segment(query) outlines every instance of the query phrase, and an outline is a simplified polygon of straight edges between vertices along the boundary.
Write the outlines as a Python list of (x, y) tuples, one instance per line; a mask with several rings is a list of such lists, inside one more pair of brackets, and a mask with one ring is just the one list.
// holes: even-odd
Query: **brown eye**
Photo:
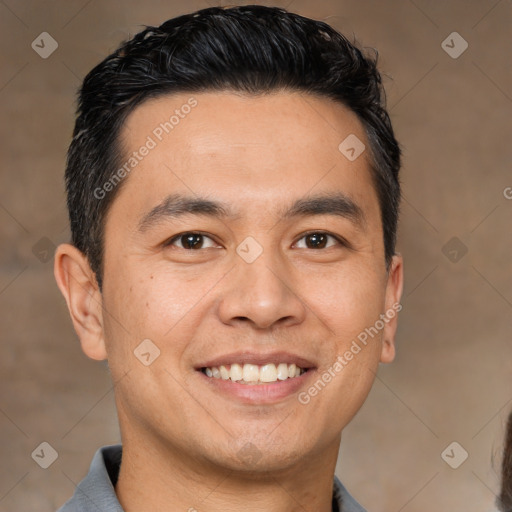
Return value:
[[(300, 248), (315, 249), (324, 249), (332, 246), (333, 245), (342, 245), (340, 241), (333, 235), (327, 233), (321, 232), (314, 232), (304, 235), (300, 240), (306, 240), (305, 247)], [(328, 245), (329, 238), (330, 239), (334, 240), (334, 244)]]
[[(174, 237), (166, 243), (166, 247), (167, 246), (175, 245), (175, 242), (178, 242), (178, 247), (187, 250), (195, 250), (205, 248), (205, 240), (209, 240), (213, 242), (209, 237), (200, 233), (189, 232), (180, 234)], [(210, 247), (214, 247), (213, 243)]]
[(326, 246), (327, 242), (327, 236), (324, 234), (320, 233), (316, 233), (314, 234), (308, 235), (304, 238), (306, 238), (306, 245), (310, 248), (323, 248)]

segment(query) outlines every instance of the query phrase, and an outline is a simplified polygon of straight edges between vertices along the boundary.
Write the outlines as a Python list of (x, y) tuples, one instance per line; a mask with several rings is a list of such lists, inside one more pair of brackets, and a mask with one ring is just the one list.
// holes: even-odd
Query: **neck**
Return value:
[(285, 512), (298, 509), (331, 512), (334, 474), (340, 439), (331, 447), (288, 468), (277, 471), (248, 473), (227, 468), (208, 462), (196, 460), (187, 455), (154, 440), (145, 439), (140, 443), (141, 436), (123, 436), (123, 453), (121, 467), (116, 487), (116, 493), (125, 512), (150, 512), (157, 510), (164, 512), (199, 512), (205, 510), (212, 512), (227, 512), (243, 510), (249, 512)]

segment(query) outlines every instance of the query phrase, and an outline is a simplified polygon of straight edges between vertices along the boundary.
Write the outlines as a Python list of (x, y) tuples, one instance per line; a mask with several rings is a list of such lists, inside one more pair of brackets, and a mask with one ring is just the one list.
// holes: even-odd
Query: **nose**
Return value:
[(255, 261), (249, 264), (241, 259), (231, 273), (219, 302), (218, 313), (222, 322), (228, 325), (247, 323), (258, 329), (267, 329), (277, 326), (300, 324), (304, 320), (306, 313), (306, 306), (290, 275), (290, 271), (286, 271), (283, 264), (279, 265), (275, 260), (265, 256), (265, 252)]

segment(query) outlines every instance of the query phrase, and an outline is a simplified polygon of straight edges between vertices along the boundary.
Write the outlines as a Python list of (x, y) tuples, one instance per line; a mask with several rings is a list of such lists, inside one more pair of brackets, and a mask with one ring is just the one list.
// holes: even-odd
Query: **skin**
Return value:
[[(303, 392), (347, 350), (355, 338), (401, 299), (403, 276), (402, 257), (397, 253), (386, 271), (380, 210), (369, 170), (369, 150), (350, 162), (337, 147), (352, 132), (369, 148), (363, 127), (353, 112), (330, 100), (289, 91), (256, 97), (225, 92), (193, 94), (199, 104), (145, 157), (124, 181), (106, 219), (103, 290), (101, 294), (86, 258), (74, 247), (65, 243), (58, 248), (55, 260), (55, 278), (65, 298), (84, 353), (92, 359), (107, 359), (112, 373), (123, 444), (123, 460), (116, 492), (126, 512), (164, 510), (252, 511), (331, 510), (333, 476), (342, 432), (367, 398), (380, 362), (391, 363), (395, 353), (396, 316), (306, 405), (299, 403), (296, 392), (274, 403), (254, 404), (214, 391), (195, 368), (199, 362), (238, 350), (261, 351), (281, 350), (299, 354), (316, 364)], [(173, 193), (203, 196), (228, 204), (238, 214), (232, 218), (219, 219), (196, 215), (162, 220), (142, 231), (137, 228), (145, 214)], [(147, 100), (128, 117), (121, 135), (127, 155), (140, 147), (156, 127), (192, 96), (188, 93)], [(331, 214), (280, 219), (278, 210), (308, 195), (339, 192), (351, 198), (364, 213), (364, 224)], [(262, 254), (250, 265), (237, 254), (236, 247), (250, 235), (264, 248)], [(143, 339), (150, 339), (160, 349), (160, 356), (146, 367), (132, 353)], [(175, 235), (192, 231), (207, 232), (200, 249), (187, 249), (177, 241), (165, 246)], [(312, 230), (344, 237), (350, 248), (329, 237), (326, 247), (311, 246), (303, 234)]]

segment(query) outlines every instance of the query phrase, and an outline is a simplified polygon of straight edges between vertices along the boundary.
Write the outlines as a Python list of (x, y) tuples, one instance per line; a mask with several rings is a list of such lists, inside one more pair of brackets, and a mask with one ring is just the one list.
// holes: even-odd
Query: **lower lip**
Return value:
[(215, 393), (221, 393), (230, 397), (239, 399), (242, 403), (261, 404), (268, 404), (275, 403), (297, 393), (301, 388), (306, 386), (312, 375), (315, 373), (313, 369), (310, 369), (298, 377), (288, 378), (282, 381), (278, 381), (266, 384), (241, 384), (235, 381), (225, 380), (219, 378), (209, 377), (199, 370), (197, 372), (202, 379), (213, 389)]

